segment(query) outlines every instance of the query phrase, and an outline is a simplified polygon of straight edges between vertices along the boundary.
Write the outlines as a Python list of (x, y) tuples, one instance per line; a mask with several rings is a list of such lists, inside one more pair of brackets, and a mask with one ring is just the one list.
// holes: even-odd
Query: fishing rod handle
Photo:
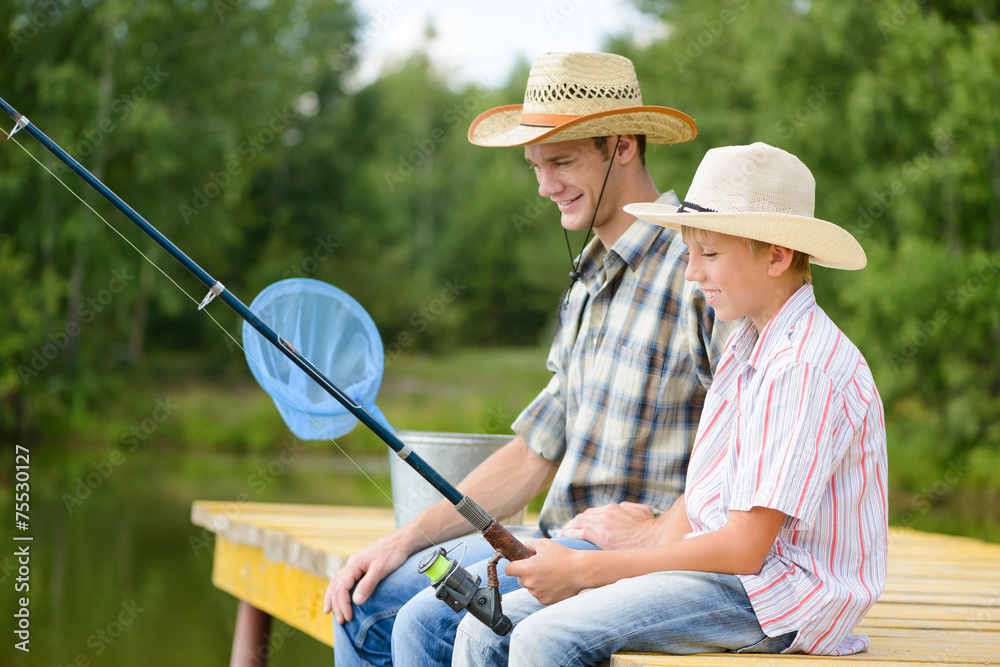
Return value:
[(535, 553), (530, 550), (495, 519), (492, 523), (486, 530), (482, 531), (482, 535), (492, 547), (509, 561), (514, 561), (524, 559), (531, 557)]
[(467, 495), (459, 502), (454, 505), (456, 510), (471, 524), (478, 530), (491, 546), (509, 561), (524, 559), (534, 554), (494, 518)]

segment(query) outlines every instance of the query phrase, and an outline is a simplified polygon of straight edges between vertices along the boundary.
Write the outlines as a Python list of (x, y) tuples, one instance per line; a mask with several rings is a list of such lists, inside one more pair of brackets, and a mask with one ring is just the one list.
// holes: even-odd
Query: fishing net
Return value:
[[(387, 421), (375, 404), (383, 373), (384, 357), (382, 343), (374, 322), (361, 305), (346, 293), (331, 285), (311, 279), (289, 279), (272, 284), (261, 292), (249, 306), (252, 311), (313, 364), (343, 392), (388, 427)], [(300, 439), (310, 440), (337, 438), (351, 431), (358, 421), (347, 409), (249, 324), (243, 323), (243, 344), (251, 372), (262, 388), (269, 394), (289, 429)]]

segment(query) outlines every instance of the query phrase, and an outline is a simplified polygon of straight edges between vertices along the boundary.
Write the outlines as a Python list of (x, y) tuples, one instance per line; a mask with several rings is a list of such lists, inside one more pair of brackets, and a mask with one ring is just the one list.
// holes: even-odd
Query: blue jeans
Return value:
[[(481, 627), (489, 633), (494, 634), (488, 627), (464, 611), (457, 613), (435, 597), (435, 591), (429, 586), (406, 603), (398, 613), (392, 633), (392, 664), (396, 667), (427, 667), (431, 665), (451, 665), (456, 633), (460, 622), (468, 616), (467, 622)], [(487, 546), (487, 554), (477, 562), (473, 560), (471, 547), (468, 555), (461, 562), (463, 568), (482, 579), (480, 586), (484, 586), (487, 579), (486, 562), (493, 554), (492, 547)], [(506, 561), (502, 559), (498, 565), (498, 575), (502, 600), (502, 609), (506, 615), (507, 595), (520, 589), (517, 579), (504, 574)], [(586, 541), (570, 538), (555, 538), (556, 542), (573, 549), (594, 550), (596, 546)], [(461, 553), (460, 549), (451, 556), (458, 558)], [(485, 544), (485, 540), (477, 536), (478, 540)], [(539, 537), (538, 532), (531, 537)]]
[(656, 573), (623, 580), (601, 588), (589, 590), (551, 606), (543, 606), (526, 590), (517, 590), (504, 597), (504, 611), (516, 626), (507, 637), (499, 637), (471, 617), (460, 624), (454, 649), (453, 665), (539, 666), (544, 665), (596, 665), (608, 660), (614, 652), (657, 652), (675, 654), (711, 652), (731, 652), (779, 653), (792, 644), (795, 632), (769, 639), (762, 630), (739, 578), (732, 575), (680, 571)]
[[(335, 663), (337, 667), (357, 667), (450, 664), (456, 628), (466, 612), (457, 613), (435, 597), (428, 578), (417, 571), (418, 564), (426, 550), (413, 555), (399, 568), (381, 581), (370, 598), (362, 606), (354, 605), (352, 620), (342, 626), (333, 620)], [(482, 586), (486, 581), (486, 562), (494, 553), (494, 549), (478, 533), (439, 544), (469, 572), (482, 578)], [(504, 561), (500, 561), (498, 568), (502, 593), (519, 588), (516, 579), (502, 576)], [(528, 531), (510, 528), (519, 539), (540, 538), (536, 527), (526, 527)], [(559, 539), (560, 543), (577, 548), (597, 548), (584, 541)]]

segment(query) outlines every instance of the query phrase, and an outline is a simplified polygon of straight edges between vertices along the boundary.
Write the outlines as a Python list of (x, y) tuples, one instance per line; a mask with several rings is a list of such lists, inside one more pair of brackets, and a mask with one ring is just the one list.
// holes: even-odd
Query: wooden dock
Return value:
[[(1000, 546), (973, 539), (890, 528), (888, 580), (885, 592), (857, 629), (871, 638), (871, 651), (846, 658), (795, 655), (767, 656), (720, 654), (673, 656), (646, 654), (616, 654), (611, 667), (657, 666), (742, 667), (789, 666), (789, 661), (810, 661), (823, 666), (835, 664), (874, 667), (893, 665), (939, 665), (943, 666), (1000, 665)], [(323, 598), (329, 578), (353, 553), (396, 528), (392, 510), (377, 508), (197, 501), (192, 506), (192, 522), (216, 534), (212, 583), (241, 601), (232, 665), (260, 664), (260, 647), (255, 647), (272, 616), (332, 646), (332, 617), (322, 613)]]

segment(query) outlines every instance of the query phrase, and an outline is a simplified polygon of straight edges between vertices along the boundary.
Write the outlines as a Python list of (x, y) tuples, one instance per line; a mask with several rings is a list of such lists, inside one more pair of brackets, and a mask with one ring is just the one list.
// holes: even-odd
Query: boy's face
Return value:
[[(548, 144), (536, 144), (525, 146), (525, 158), (535, 173), (539, 184), (538, 195), (550, 198), (560, 210), (562, 227), (571, 231), (586, 231), (590, 226), (608, 168), (608, 159), (604, 158), (592, 139), (587, 138)], [(599, 229), (610, 217), (609, 212), (618, 211), (621, 207), (615, 205), (618, 200), (615, 174), (611, 173), (600, 206), (600, 213), (594, 220), (594, 229)]]
[[(689, 251), (688, 265), (684, 275), (687, 280), (696, 282), (705, 295), (709, 306), (713, 307), (717, 318), (723, 321), (732, 321), (748, 315), (754, 322), (758, 331), (762, 330), (776, 310), (775, 300), (778, 295), (774, 281), (770, 279), (768, 270), (771, 263), (771, 253), (763, 252), (755, 258), (744, 238), (703, 230), (685, 231), (684, 239)], [(785, 299), (777, 301), (778, 308)]]

